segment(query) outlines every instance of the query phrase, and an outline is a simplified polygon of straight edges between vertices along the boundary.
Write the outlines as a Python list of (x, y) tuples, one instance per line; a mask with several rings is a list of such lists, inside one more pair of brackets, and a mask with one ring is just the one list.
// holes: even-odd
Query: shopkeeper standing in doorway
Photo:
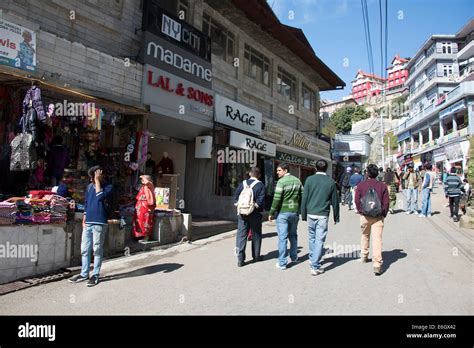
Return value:
[[(99, 284), (99, 275), (103, 257), (103, 247), (108, 225), (108, 216), (109, 204), (112, 193), (112, 185), (105, 183), (101, 166), (95, 166), (89, 169), (88, 174), (91, 181), (86, 190), (85, 205), (83, 220), (83, 228), (81, 244), (82, 266), (80, 274), (68, 279), (72, 283), (78, 283), (89, 279), (87, 285), (89, 287)], [(92, 249), (94, 253), (94, 267), (92, 276), (89, 280), (91, 256)]]
[(142, 185), (136, 197), (137, 202), (136, 203), (134, 216), (132, 226), (132, 231), (135, 238), (142, 238), (146, 241), (148, 241), (153, 232), (154, 217), (154, 213), (156, 205), (156, 201), (154, 193), (154, 188), (151, 176), (149, 175), (141, 175), (140, 177)]
[(52, 186), (58, 186), (64, 174), (64, 169), (69, 165), (70, 161), (69, 151), (63, 144), (63, 138), (58, 134), (53, 140), (53, 145), (48, 155), (47, 162), (46, 171), (46, 175), (50, 177)]

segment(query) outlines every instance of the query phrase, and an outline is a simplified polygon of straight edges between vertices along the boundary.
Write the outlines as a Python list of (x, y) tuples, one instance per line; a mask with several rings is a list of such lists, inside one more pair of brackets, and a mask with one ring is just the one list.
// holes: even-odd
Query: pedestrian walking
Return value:
[(418, 214), (418, 203), (417, 205), (418, 197), (418, 190), (420, 178), (419, 174), (414, 171), (413, 164), (409, 164), (407, 172), (404, 174), (403, 178), (405, 181), (406, 208), (406, 214), (411, 214), (413, 213)]
[(422, 204), (421, 213), (418, 217), (431, 217), (432, 213), (431, 208), (431, 194), (433, 186), (435, 179), (435, 173), (432, 172), (432, 164), (426, 164), (424, 168), (424, 173), (421, 187), (422, 193)]
[(341, 176), (340, 183), (342, 195), (342, 205), (346, 205), (347, 204), (349, 208), (349, 210), (351, 210), (352, 200), (351, 194), (350, 179), (352, 175), (352, 169), (351, 167), (347, 167), (345, 173)]
[(297, 226), (299, 219), (300, 210), (303, 186), (300, 180), (289, 173), (289, 164), (285, 163), (280, 163), (277, 168), (277, 175), (279, 176), (269, 216), (269, 221), (272, 221), (276, 216), (276, 221), (278, 236), (278, 249), (279, 255), (276, 267), (281, 270), (285, 270), (288, 262), (287, 259), (288, 254), (287, 245), (288, 238), (290, 243), (290, 248), (289, 255), (292, 262), (298, 262), (297, 249)]
[(340, 222), (339, 209), (339, 203), (337, 190), (335, 182), (331, 178), (326, 175), (328, 165), (325, 160), (318, 160), (316, 163), (316, 173), (308, 178), (305, 182), (302, 199), (301, 208), (302, 221), (308, 221), (309, 247), (309, 256), (312, 276), (324, 273), (324, 269), (321, 266), (320, 262), (323, 255), (323, 249), (328, 230), (328, 223), (331, 205), (333, 210), (334, 224)]
[(378, 174), (377, 179), (378, 181), (382, 181), (383, 183), (385, 174), (383, 167), (379, 167), (378, 170), (379, 173)]
[(141, 238), (145, 241), (148, 241), (153, 233), (154, 221), (154, 214), (156, 206), (156, 198), (154, 192), (154, 187), (151, 175), (141, 175), (140, 177), (142, 185), (136, 197), (136, 202), (134, 215), (132, 223), (132, 232), (135, 238)]
[(395, 172), (392, 171), (391, 168), (387, 168), (386, 172), (384, 176), (383, 182), (387, 185), (389, 193), (389, 199), (390, 203), (389, 208), (389, 213), (393, 214), (394, 212), (394, 208), (396, 207), (397, 193), (397, 186), (399, 183), (398, 179)]
[[(355, 206), (355, 190), (357, 189), (357, 185), (362, 181), (364, 180), (364, 178), (360, 173), (360, 169), (356, 167), (354, 170), (354, 174), (352, 175), (350, 179), (349, 184), (351, 188), (351, 199), (352, 199), (351, 203), (354, 207), (356, 214), (357, 212), (357, 210)], [(349, 210), (351, 210), (350, 207)]]
[(238, 230), (236, 238), (236, 252), (238, 259), (237, 267), (242, 267), (245, 263), (246, 254), (245, 253), (247, 240), (252, 241), (252, 254), (253, 262), (257, 262), (263, 259), (261, 255), (262, 227), (262, 215), (265, 205), (265, 185), (259, 180), (261, 175), (259, 167), (252, 167), (249, 172), (250, 178), (240, 183), (235, 192), (234, 197), (234, 204), (237, 208), (238, 220)]
[(384, 220), (388, 212), (389, 206), (389, 196), (386, 184), (377, 180), (378, 170), (376, 165), (370, 164), (367, 168), (369, 178), (359, 184), (356, 193), (356, 207), (360, 215), (360, 224), (362, 232), (361, 241), (361, 261), (365, 263), (369, 262), (369, 249), (370, 239), (372, 236), (372, 246), (374, 274), (378, 276), (382, 273), (382, 266), (383, 262), (382, 255), (382, 237), (384, 225)]
[[(87, 286), (90, 287), (99, 284), (99, 276), (102, 263), (104, 242), (108, 224), (109, 205), (109, 201), (112, 194), (112, 185), (106, 183), (101, 166), (95, 166), (89, 169), (88, 174), (91, 182), (87, 187), (84, 207), (83, 226), (81, 245), (82, 264), (81, 273), (69, 279), (70, 283), (77, 283), (88, 280)], [(92, 277), (89, 280), (89, 276), (92, 250), (94, 255), (94, 265)]]
[(459, 215), (458, 213), (459, 209), (459, 205), (461, 193), (464, 190), (462, 181), (456, 174), (456, 168), (452, 167), (444, 182), (445, 196), (449, 198), (450, 218), (452, 218), (454, 222), (459, 222)]

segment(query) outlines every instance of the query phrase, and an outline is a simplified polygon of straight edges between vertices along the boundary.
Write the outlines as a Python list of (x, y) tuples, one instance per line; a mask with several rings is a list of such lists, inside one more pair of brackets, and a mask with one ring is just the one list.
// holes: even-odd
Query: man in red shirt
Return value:
[[(360, 216), (360, 223), (362, 231), (361, 244), (361, 261), (365, 263), (369, 261), (368, 257), (369, 251), (369, 245), (371, 233), (373, 240), (372, 244), (373, 254), (373, 263), (375, 276), (382, 273), (381, 269), (383, 261), (382, 258), (382, 235), (384, 224), (384, 220), (389, 210), (389, 195), (387, 185), (380, 181), (376, 180), (378, 173), (378, 167), (371, 163), (367, 168), (368, 179), (358, 184), (355, 199), (355, 203)], [(373, 200), (367, 203), (367, 198), (371, 193), (371, 188), (373, 188), (378, 199)]]

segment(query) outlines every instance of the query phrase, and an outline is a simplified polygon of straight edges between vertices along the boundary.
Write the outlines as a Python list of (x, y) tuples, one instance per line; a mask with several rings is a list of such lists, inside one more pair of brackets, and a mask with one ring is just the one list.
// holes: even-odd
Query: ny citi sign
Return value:
[(235, 128), (259, 135), (261, 134), (262, 122), (262, 113), (247, 107), (232, 100), (216, 94), (215, 103), (215, 121)]
[(143, 30), (158, 35), (167, 40), (175, 44), (197, 56), (209, 62), (211, 61), (211, 41), (209, 37), (197, 29), (161, 8), (159, 4), (160, 0), (145, 0), (143, 14)]

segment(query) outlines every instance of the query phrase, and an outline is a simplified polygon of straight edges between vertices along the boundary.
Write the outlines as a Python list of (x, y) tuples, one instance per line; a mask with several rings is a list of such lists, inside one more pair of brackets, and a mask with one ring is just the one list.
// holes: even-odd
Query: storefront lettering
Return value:
[(214, 96), (195, 88), (191, 87), (184, 87), (182, 83), (178, 83), (175, 91), (171, 86), (171, 79), (167, 77), (159, 76), (155, 81), (153, 75), (153, 71), (149, 70), (148, 73), (148, 79), (147, 81), (148, 85), (158, 88), (160, 88), (170, 93), (175, 92), (176, 95), (181, 96), (185, 96), (189, 99), (191, 99), (209, 106), (213, 106), (214, 102), (213, 97)]
[(315, 167), (316, 163), (316, 161), (290, 154), (280, 153), (282, 152), (277, 152), (276, 159), (282, 161), (287, 162), (293, 164), (310, 167)]
[(267, 144), (263, 142), (261, 142), (255, 139), (247, 138), (246, 139), (246, 146), (250, 149), (256, 149), (260, 151), (266, 151), (267, 147)]
[(237, 109), (234, 113), (232, 106), (228, 105), (226, 105), (226, 117), (228, 117), (234, 120), (238, 119), (241, 122), (251, 126), (255, 125), (255, 116), (249, 116), (248, 113), (240, 113), (239, 109)]
[(285, 145), (291, 145), (304, 149), (309, 149), (310, 145), (310, 143), (309, 139), (301, 135), (300, 135), (295, 132), (293, 135), (293, 136), (290, 141), (285, 143)]

